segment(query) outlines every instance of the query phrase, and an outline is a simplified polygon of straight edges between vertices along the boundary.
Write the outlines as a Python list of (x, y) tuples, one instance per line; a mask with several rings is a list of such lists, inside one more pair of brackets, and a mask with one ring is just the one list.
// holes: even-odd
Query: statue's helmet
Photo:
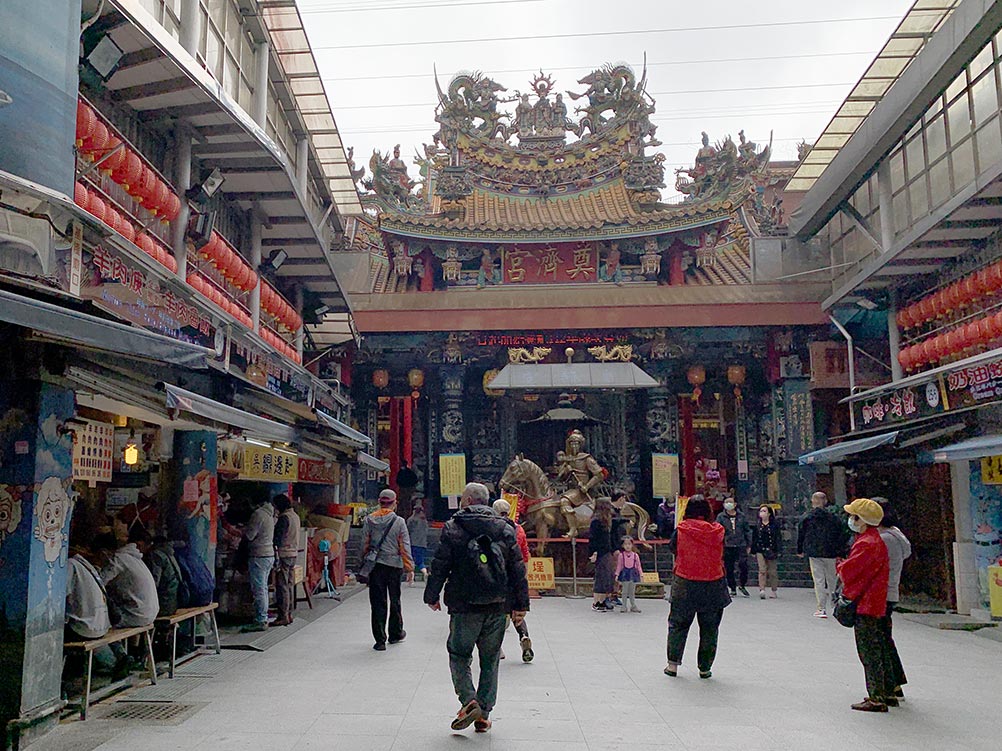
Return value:
[[(565, 444), (565, 447), (569, 453), (576, 454), (585, 444), (585, 440), (584, 436), (579, 430), (575, 429), (568, 434)], [(572, 443), (577, 443), (578, 450), (571, 449)]]

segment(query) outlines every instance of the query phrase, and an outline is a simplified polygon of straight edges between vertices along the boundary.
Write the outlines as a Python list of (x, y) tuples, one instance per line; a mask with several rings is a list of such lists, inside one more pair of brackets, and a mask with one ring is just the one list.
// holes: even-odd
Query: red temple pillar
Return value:
[(695, 443), (693, 429), (693, 402), (688, 396), (681, 397), (682, 437), (683, 495), (689, 496), (696, 492), (695, 453)]
[(413, 446), (412, 441), (413, 415), (414, 401), (413, 397), (405, 397), (401, 399), (403, 411), (402, 428), (402, 459), (407, 462), (408, 466), (413, 466), (413, 461), (412, 450)]
[(402, 411), (401, 400), (395, 397), (390, 399), (390, 424), (389, 447), (389, 462), (390, 466), (389, 483), (390, 488), (397, 491), (396, 478), (400, 467), (401, 451)]

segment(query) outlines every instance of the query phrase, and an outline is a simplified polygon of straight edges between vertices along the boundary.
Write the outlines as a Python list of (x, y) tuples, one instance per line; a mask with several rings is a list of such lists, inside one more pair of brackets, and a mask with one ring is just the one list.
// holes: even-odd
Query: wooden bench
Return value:
[(93, 652), (99, 648), (130, 639), (135, 636), (145, 635), (147, 650), (147, 656), (151, 680), (153, 684), (157, 683), (156, 665), (153, 653), (152, 641), (153, 623), (146, 626), (112, 629), (104, 636), (96, 639), (64, 642), (64, 651), (69, 652), (78, 651), (87, 655), (87, 664), (84, 696), (81, 705), (80, 714), (81, 720), (86, 720), (87, 711), (89, 706), (91, 686)]
[(171, 655), (169, 667), (169, 679), (174, 677), (176, 658), (177, 636), (179, 625), (185, 621), (192, 620), (204, 614), (210, 615), (213, 634), (216, 642), (216, 654), (221, 654), (221, 643), (215, 615), (215, 611), (218, 607), (218, 603), (214, 602), (207, 605), (180, 609), (170, 616), (159, 617), (155, 621), (155, 625), (169, 627), (171, 631)]

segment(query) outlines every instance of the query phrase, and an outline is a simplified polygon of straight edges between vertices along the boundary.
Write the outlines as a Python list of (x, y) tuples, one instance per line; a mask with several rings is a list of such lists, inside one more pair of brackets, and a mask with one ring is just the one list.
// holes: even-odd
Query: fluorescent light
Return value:
[(270, 443), (262, 441), (252, 438), (245, 438), (244, 441), (249, 444), (271, 449), (273, 447)]

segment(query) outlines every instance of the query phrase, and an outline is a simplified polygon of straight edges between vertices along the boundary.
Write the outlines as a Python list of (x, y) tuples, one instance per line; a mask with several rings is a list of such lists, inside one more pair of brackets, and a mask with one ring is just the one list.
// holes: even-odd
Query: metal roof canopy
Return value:
[(936, 449), (931, 452), (933, 461), (938, 462), (964, 461), (1002, 454), (1002, 435), (993, 434), (968, 439)]
[(359, 465), (373, 470), (377, 472), (387, 472), (391, 468), (389, 464), (363, 451), (359, 451), (357, 455), (357, 461)]
[(659, 382), (633, 363), (612, 362), (608, 363), (507, 364), (488, 385), (491, 390), (606, 389), (632, 389), (657, 387)]
[(890, 432), (839, 443), (799, 456), (799, 465), (829, 464), (840, 460), (850, 455), (866, 451), (887, 444), (894, 443), (899, 435), (899, 431)]
[(902, 19), (881, 50), (855, 85), (815, 143), (807, 157), (802, 161), (785, 189), (792, 191), (805, 191), (811, 188), (850, 139), (855, 134), (877, 104), (915, 58), (935, 31), (940, 28), (962, 0), (917, 0)]
[[(327, 240), (302, 190), (289, 157), (248, 114), (222, 88), (220, 84), (191, 57), (165, 29), (140, 17), (141, 9), (134, 0), (111, 0), (98, 23), (125, 54), (120, 64), (105, 86), (112, 99), (135, 110), (141, 120), (161, 124), (168, 129), (190, 127), (194, 135), (193, 154), (208, 167), (218, 167), (226, 180), (222, 192), (248, 210), (257, 210), (264, 218), (262, 241), (265, 256), (274, 248), (284, 248), (290, 257), (276, 274), (302, 283), (335, 311), (351, 312), (328, 256)], [(316, 193), (324, 200), (329, 194), (340, 209), (338, 201), (351, 203), (344, 194), (335, 195), (326, 173), (341, 171), (335, 164), (344, 150), (320, 153), (322, 136), (315, 156), (323, 168), (312, 169)], [(274, 82), (278, 91), (286, 92), (285, 78)], [(307, 128), (311, 128), (309, 111), (301, 113)], [(333, 213), (328, 216), (336, 223), (339, 215)], [(346, 158), (342, 170), (348, 172)], [(288, 96), (300, 102), (294, 93)]]

